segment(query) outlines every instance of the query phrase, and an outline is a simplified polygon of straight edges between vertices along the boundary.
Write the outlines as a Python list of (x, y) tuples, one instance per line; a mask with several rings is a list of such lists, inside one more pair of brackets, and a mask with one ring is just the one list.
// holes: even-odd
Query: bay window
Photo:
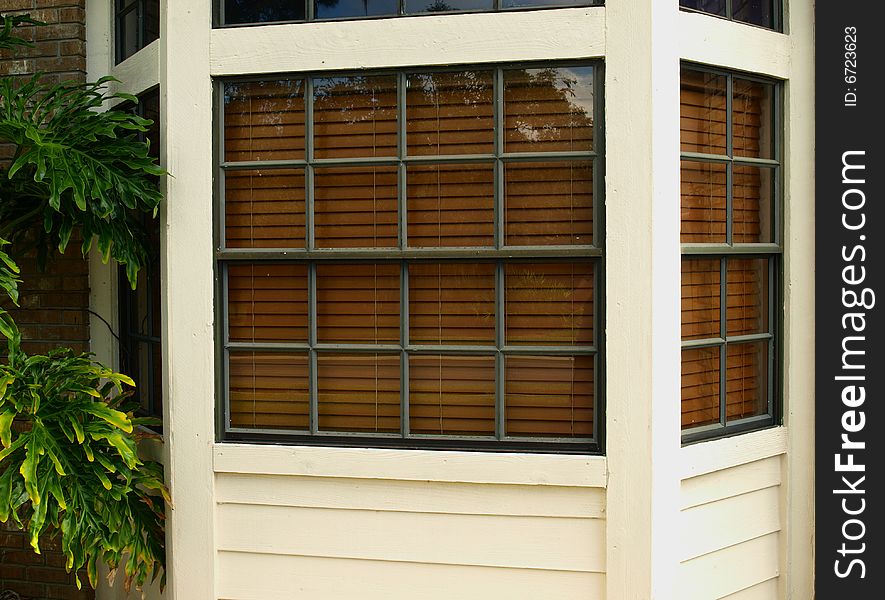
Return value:
[(601, 433), (602, 203), (601, 64), (586, 62), (298, 75), (221, 80), (218, 85), (217, 272), (222, 437), (226, 439), (282, 439), (304, 443), (512, 450), (598, 451)]

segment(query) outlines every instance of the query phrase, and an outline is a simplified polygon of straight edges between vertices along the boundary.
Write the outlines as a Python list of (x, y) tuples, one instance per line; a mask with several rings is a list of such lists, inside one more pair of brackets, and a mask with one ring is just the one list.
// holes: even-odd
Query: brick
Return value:
[(54, 583), (65, 584), (73, 582), (73, 576), (67, 573), (62, 569), (47, 567), (29, 567), (27, 570), (27, 580), (31, 582), (46, 583)]
[(27, 599), (38, 600), (43, 600), (46, 596), (46, 586), (44, 585), (27, 582), (11, 582), (7, 584), (4, 584), (7, 590), (15, 592), (19, 594), (23, 600)]
[(4, 564), (35, 565), (43, 565), (43, 557), (37, 554), (29, 548), (22, 550), (4, 552), (3, 558)]
[(57, 22), (66, 23), (81, 23), (85, 21), (85, 12), (83, 8), (77, 7), (58, 8), (57, 15)]
[(94, 591), (90, 588), (85, 576), (81, 574), (81, 583), (83, 587), (81, 590), (77, 590), (75, 585), (65, 586), (66, 587), (48, 585), (46, 589), (46, 598), (53, 600), (90, 600), (94, 599)]
[(36, 70), (46, 72), (60, 72), (85, 71), (85, 58), (77, 56), (67, 57), (51, 56), (53, 57), (39, 57), (34, 60)]
[(20, 533), (0, 533), (0, 548), (15, 549), (20, 549), (24, 547), (24, 536)]
[(14, 580), (25, 581), (25, 567), (20, 565), (12, 564), (0, 564), (0, 582), (5, 582)]

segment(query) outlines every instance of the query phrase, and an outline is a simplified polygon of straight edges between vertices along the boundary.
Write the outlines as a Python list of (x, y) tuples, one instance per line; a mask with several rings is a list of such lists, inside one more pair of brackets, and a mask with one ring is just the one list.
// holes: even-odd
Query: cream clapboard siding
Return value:
[(679, 548), (681, 561), (678, 587), (680, 600), (709, 600), (725, 598), (729, 600), (779, 600), (779, 575), (784, 542), (782, 538), (783, 454), (775, 455), (747, 462), (683, 479), (681, 487), (680, 539)]
[[(217, 598), (224, 600), (271, 600), (296, 597), (331, 599), (414, 599), (561, 598), (596, 600), (605, 598), (605, 512), (604, 459), (597, 457), (557, 457), (597, 475), (564, 481), (561, 473), (537, 468), (538, 457), (528, 457), (524, 468), (506, 463), (462, 477), (458, 459), (466, 453), (417, 453), (427, 466), (408, 465), (411, 453), (359, 450), (336, 451), (325, 466), (321, 457), (327, 450), (307, 449), (320, 460), (309, 457), (282, 469), (273, 466), (298, 450), (249, 448), (226, 445), (216, 450), (215, 476), (217, 571)], [(394, 469), (373, 469), (372, 462), (380, 455), (400, 462)], [(261, 452), (273, 454), (261, 462), (250, 459)], [(359, 465), (360, 452), (366, 457), (366, 468)]]

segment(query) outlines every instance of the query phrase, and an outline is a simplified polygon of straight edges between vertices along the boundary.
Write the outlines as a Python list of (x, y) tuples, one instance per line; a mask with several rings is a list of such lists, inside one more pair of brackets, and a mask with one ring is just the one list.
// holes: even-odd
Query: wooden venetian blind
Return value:
[[(682, 158), (681, 189), (682, 206), (681, 237), (682, 243), (727, 244), (773, 242), (772, 220), (774, 167), (739, 163), (741, 157), (770, 159), (775, 155), (772, 139), (772, 85), (732, 78), (720, 74), (683, 69), (681, 99), (681, 136), (683, 152), (712, 155), (709, 159)], [(726, 420), (767, 413), (769, 341), (733, 341), (738, 336), (769, 333), (769, 258), (743, 258), (725, 253), (712, 257), (684, 257), (682, 263), (682, 340), (709, 340), (709, 347), (685, 348), (682, 353), (682, 427), (691, 427), (720, 422), (721, 397), (724, 393)]]
[[(241, 250), (226, 257), (231, 426), (244, 429), (283, 429), (322, 433), (466, 437), (487, 438), (592, 438), (594, 433), (595, 371), (594, 283), (596, 259), (558, 256), (556, 246), (593, 246), (594, 186), (593, 68), (573, 67), (542, 69), (481, 68), (452, 72), (371, 74), (225, 84), (224, 111), (224, 251), (243, 248), (298, 250), (276, 260), (245, 262)], [(532, 259), (531, 249), (542, 247), (545, 259)], [(520, 246), (518, 261), (504, 246)], [(496, 118), (505, 131), (495, 131)]]

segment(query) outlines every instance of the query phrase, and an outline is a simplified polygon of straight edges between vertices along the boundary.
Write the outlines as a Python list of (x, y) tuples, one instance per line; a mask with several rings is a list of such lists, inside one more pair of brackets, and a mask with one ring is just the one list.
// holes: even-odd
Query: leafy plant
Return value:
[[(67, 82), (50, 86), (41, 83), (41, 74), (25, 80), (8, 77), (0, 79), (0, 143), (14, 144), (15, 151), (8, 167), (0, 171), (0, 238), (32, 243), (43, 261), (56, 248), (63, 253), (75, 230), (82, 235), (82, 253), (87, 253), (95, 240), (104, 260), (112, 257), (126, 268), (128, 278), (134, 289), (138, 270), (149, 261), (144, 230), (135, 214), (139, 211), (155, 214), (162, 196), (152, 178), (165, 173), (149, 155), (149, 146), (137, 137), (152, 122), (132, 113), (118, 110), (99, 110), (106, 104), (124, 101), (137, 102), (136, 97), (122, 93), (108, 93), (106, 85), (114, 79), (107, 76), (94, 83)], [(16, 47), (28, 43), (12, 34), (18, 26), (36, 23), (29, 18), (4, 16), (0, 37), (0, 49)]]
[[(125, 558), (125, 589), (163, 574), (165, 557), (163, 525), (168, 497), (161, 465), (138, 458), (139, 427), (151, 420), (134, 416), (133, 380), (95, 361), (92, 356), (61, 347), (43, 355), (29, 355), (21, 349), (21, 334), (10, 314), (0, 306), (0, 333), (7, 338), (6, 363), (0, 363), (0, 522), (11, 521), (29, 533), (31, 547), (39, 554), (42, 534), (59, 536), (61, 549), (79, 588), (78, 570), (85, 568), (90, 585), (96, 587), (99, 562), (107, 563), (114, 573)], [(43, 85), (39, 74), (25, 80), (8, 77), (0, 79), (0, 142), (14, 145), (12, 160), (0, 167), (0, 289), (16, 305), (18, 301), (19, 266), (2, 249), (9, 241), (33, 245), (44, 260), (56, 249), (63, 252), (75, 231), (80, 231), (84, 256), (95, 242), (105, 261), (112, 257), (125, 266), (128, 278), (134, 288), (137, 272), (147, 261), (145, 239), (137, 216), (140, 211), (155, 214), (161, 197), (152, 178), (164, 173), (148, 155), (148, 146), (136, 138), (151, 122), (124, 111), (99, 111), (110, 100), (136, 100), (129, 95), (106, 93), (107, 78), (94, 83)], [(0, 50), (29, 44), (15, 33), (20, 26), (39, 24), (28, 16), (0, 16)]]

